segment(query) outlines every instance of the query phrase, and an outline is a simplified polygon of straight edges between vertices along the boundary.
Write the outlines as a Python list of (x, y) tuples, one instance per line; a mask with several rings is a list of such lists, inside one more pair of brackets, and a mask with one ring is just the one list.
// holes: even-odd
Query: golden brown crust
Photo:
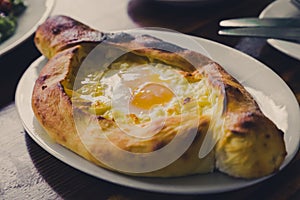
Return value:
[(98, 42), (102, 41), (104, 37), (103, 33), (93, 29), (75, 20), (70, 20), (70, 18), (63, 16), (54, 16), (45, 21), (38, 29), (35, 34), (34, 41), (39, 50), (43, 55), (49, 59), (59, 52), (69, 47), (74, 46), (80, 43), (85, 42)]
[(45, 129), (50, 136), (57, 142), (88, 159), (89, 160), (96, 161), (89, 153), (81, 142), (80, 139), (76, 133), (76, 129), (74, 123), (72, 107), (70, 99), (65, 93), (61, 82), (65, 80), (69, 72), (72, 71), (71, 66), (77, 64), (74, 54), (82, 49), (78, 46), (57, 54), (54, 58), (50, 60), (40, 73), (40, 75), (36, 82), (32, 96), (32, 107), (37, 119)]
[[(95, 137), (91, 145), (88, 141), (82, 142), (82, 136), (78, 135), (74, 121), (74, 117), (72, 104), (70, 98), (64, 91), (63, 83), (68, 80), (68, 76), (72, 73), (74, 67), (79, 65), (78, 60), (82, 60), (77, 55), (86, 56), (83, 46), (78, 45), (74, 47), (58, 53), (48, 62), (41, 72), (36, 82), (32, 98), (32, 104), (33, 110), (38, 120), (53, 139), (60, 144), (70, 149), (85, 158), (105, 168), (110, 168), (96, 158), (102, 156), (114, 154), (115, 159), (121, 159), (118, 154), (106, 147), (107, 141)], [(170, 118), (165, 121), (165, 125), (160, 133), (148, 140), (141, 141), (136, 139), (130, 138), (115, 127), (112, 121), (104, 119), (98, 119), (81, 113), (81, 122), (86, 121), (97, 121), (102, 129), (106, 129), (107, 136), (119, 147), (127, 151), (132, 152), (146, 153), (157, 149), (161, 146), (168, 143), (177, 133), (177, 128), (178, 122), (182, 119), (174, 118)], [(203, 116), (199, 121), (200, 124), (196, 138), (192, 146), (177, 160), (173, 163), (161, 169), (149, 173), (135, 174), (131, 175), (156, 176), (164, 177), (185, 175), (204, 172), (212, 172), (214, 160), (213, 152), (204, 159), (198, 159), (198, 149), (199, 149), (208, 127), (209, 120)], [(187, 121), (183, 133), (196, 127), (190, 126)], [(95, 132), (99, 131), (97, 126)]]
[[(54, 140), (89, 160), (101, 166), (108, 168), (95, 157), (110, 153), (117, 157), (117, 153), (106, 151), (106, 142), (96, 137), (92, 143), (82, 143), (82, 136), (78, 136), (74, 122), (72, 104), (69, 96), (65, 93), (64, 87), (72, 87), (72, 74), (76, 74), (76, 69), (90, 50), (99, 42), (128, 50), (139, 56), (144, 56), (179, 68), (191, 74), (197, 67), (208, 81), (211, 87), (218, 91), (224, 100), (224, 108), (222, 116), (224, 123), (223, 132), (220, 139), (215, 148), (215, 153), (211, 153), (204, 159), (200, 160), (197, 155), (208, 127), (209, 118), (202, 116), (199, 120), (199, 127), (187, 126), (184, 130), (198, 129), (197, 136), (189, 150), (176, 161), (165, 168), (149, 173), (133, 174), (147, 176), (176, 176), (211, 171), (216, 157), (216, 168), (232, 176), (247, 178), (255, 178), (270, 174), (278, 170), (285, 157), (286, 153), (282, 132), (267, 118), (263, 114), (254, 100), (244, 87), (240, 84), (219, 65), (203, 55), (166, 43), (158, 39), (144, 35), (134, 37), (125, 33), (105, 34), (92, 29), (67, 17), (61, 16), (56, 16), (49, 19), (39, 27), (36, 33), (35, 41), (38, 48), (46, 57), (51, 58), (40, 74), (35, 86), (32, 98), (32, 107), (38, 120)], [(120, 138), (120, 132), (115, 127), (114, 122), (109, 120), (86, 117), (85, 121), (94, 121), (108, 127), (105, 131), (116, 144), (128, 151), (134, 152), (138, 151), (147, 152), (156, 149), (162, 144), (168, 143), (176, 134), (176, 118), (169, 118), (160, 133), (150, 141), (136, 141), (126, 136)], [(188, 119), (184, 126), (190, 124)], [(160, 48), (156, 48), (158, 44)]]
[(282, 142), (284, 133), (277, 129), (273, 123), (267, 118), (260, 114), (254, 113), (244, 113), (239, 115), (232, 113), (227, 115), (228, 120), (226, 124), (224, 136), (221, 138), (216, 147), (216, 165), (219, 170), (240, 177), (258, 178), (272, 173), (278, 170), (286, 155), (285, 147)]

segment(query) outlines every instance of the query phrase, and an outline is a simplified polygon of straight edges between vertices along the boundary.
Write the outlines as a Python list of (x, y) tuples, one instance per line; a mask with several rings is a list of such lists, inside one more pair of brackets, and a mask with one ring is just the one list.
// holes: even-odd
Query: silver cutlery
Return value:
[(220, 26), (225, 27), (299, 27), (300, 29), (300, 18), (240, 18), (238, 19), (232, 19), (224, 20), (220, 22)]
[(296, 7), (300, 9), (300, 0), (291, 0), (291, 1)]
[(244, 36), (257, 37), (261, 37), (281, 39), (287, 40), (298, 41), (300, 40), (300, 18), (266, 18), (262, 19), (256, 18), (242, 18), (240, 19), (234, 19), (224, 20), (220, 22), (220, 26), (226, 28), (219, 31), (218, 33), (221, 35)]

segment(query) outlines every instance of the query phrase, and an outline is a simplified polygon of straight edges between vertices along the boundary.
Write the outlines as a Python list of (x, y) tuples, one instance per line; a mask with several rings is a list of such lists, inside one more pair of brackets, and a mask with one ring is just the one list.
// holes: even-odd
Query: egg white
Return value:
[[(122, 62), (116, 62), (111, 65), (109, 69), (103, 72), (96, 72), (87, 75), (81, 83), (81, 87), (74, 92), (78, 95), (72, 97), (74, 101), (90, 102), (88, 111), (95, 114), (111, 120), (116, 120), (120, 123), (127, 124), (141, 124), (149, 122), (154, 119), (172, 116), (192, 113), (203, 114), (211, 114), (213, 105), (217, 102), (217, 95), (207, 85), (207, 79), (200, 79), (196, 81), (190, 82), (184, 76), (181, 70), (161, 63), (146, 63), (146, 64)], [(174, 94), (172, 99), (163, 105), (154, 105), (150, 110), (142, 110), (131, 105), (131, 100), (134, 94), (148, 84), (154, 84), (161, 85), (167, 88)]]

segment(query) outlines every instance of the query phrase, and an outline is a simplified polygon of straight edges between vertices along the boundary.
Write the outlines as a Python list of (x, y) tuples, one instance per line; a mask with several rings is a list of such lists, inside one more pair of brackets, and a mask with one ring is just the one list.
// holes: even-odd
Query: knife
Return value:
[(240, 18), (238, 19), (232, 19), (224, 20), (219, 23), (221, 27), (299, 27), (300, 29), (300, 18), (261, 18), (263, 19), (257, 18)]
[(293, 0), (291, 1), (299, 10), (300, 8), (300, 0)]
[(217, 32), (221, 35), (245, 36), (263, 37), (288, 40), (295, 41), (299, 42), (300, 38), (300, 18), (265, 18), (261, 19), (257, 18), (242, 18), (238, 19), (233, 19), (225, 20), (220, 22), (220, 26), (227, 27), (231, 27), (228, 29), (224, 29)]
[(233, 28), (221, 30), (217, 34), (223, 35), (242, 36), (262, 37), (289, 40), (299, 42), (300, 40), (300, 27), (298, 28), (270, 27), (250, 27), (246, 28)]

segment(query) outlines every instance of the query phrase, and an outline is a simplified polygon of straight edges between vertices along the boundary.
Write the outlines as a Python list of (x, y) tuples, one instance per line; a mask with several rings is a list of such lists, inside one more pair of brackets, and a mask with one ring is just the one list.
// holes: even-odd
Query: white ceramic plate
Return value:
[[(47, 61), (44, 57), (39, 57), (28, 69), (22, 77), (18, 85), (16, 93), (16, 104), (20, 117), (25, 128), (29, 135), (44, 149), (57, 158), (75, 168), (93, 176), (118, 184), (134, 188), (157, 192), (185, 194), (193, 194), (214, 193), (232, 190), (248, 186), (264, 180), (269, 177), (252, 180), (248, 180), (233, 178), (218, 172), (209, 174), (197, 175), (175, 178), (148, 178), (132, 177), (109, 171), (101, 168), (89, 162), (70, 151), (52, 141), (38, 123), (33, 113), (31, 106), (31, 96), (35, 80), (36, 80), (41, 69)], [(249, 90), (255, 97), (265, 113), (280, 127), (285, 130), (285, 140), (288, 154), (281, 169), (289, 163), (296, 153), (298, 149), (300, 135), (300, 114), (298, 104), (293, 94), (284, 81), (280, 78), (266, 66), (254, 59), (238, 51), (218, 43), (204, 39), (192, 37), (198, 43), (209, 53), (211, 58), (220, 63), (224, 68), (241, 82), (245, 86), (252, 90)]]
[[(263, 10), (259, 17), (262, 18), (276, 17), (281, 18), (286, 18), (295, 17), (300, 18), (300, 10), (295, 6), (291, 3), (291, 0), (278, 0), (272, 3)], [(275, 39), (267, 39), (268, 43), (275, 48), (288, 55), (292, 57), (300, 60), (300, 45), (299, 43), (295, 43), (288, 41), (281, 40)]]
[(9, 38), (0, 44), (0, 56), (5, 53), (9, 51), (18, 45), (32, 35), (36, 29), (38, 25), (44, 21), (49, 15), (54, 5), (55, 0), (24, 0), (27, 4), (27, 8), (23, 14), (18, 18), (18, 25), (15, 33)]

